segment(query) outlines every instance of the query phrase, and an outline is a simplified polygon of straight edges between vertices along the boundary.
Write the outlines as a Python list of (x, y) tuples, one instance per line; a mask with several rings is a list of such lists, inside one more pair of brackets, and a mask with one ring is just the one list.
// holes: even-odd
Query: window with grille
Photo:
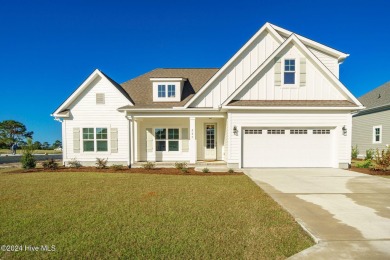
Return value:
[(285, 130), (283, 129), (269, 129), (268, 131), (267, 129), (267, 134), (285, 134)]
[(330, 134), (330, 130), (328, 129), (315, 129), (314, 131), (313, 129), (313, 134)]
[(305, 129), (292, 129), (291, 131), (290, 129), (290, 134), (300, 135), (301, 134), (307, 134), (307, 130)]
[(246, 134), (262, 134), (262, 130), (260, 129), (248, 129), (243, 132)]

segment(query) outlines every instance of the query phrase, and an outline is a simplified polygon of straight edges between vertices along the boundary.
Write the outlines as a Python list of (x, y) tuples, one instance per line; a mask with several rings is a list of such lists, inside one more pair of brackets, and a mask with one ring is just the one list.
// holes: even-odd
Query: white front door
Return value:
[(216, 128), (216, 124), (205, 124), (205, 154), (204, 156), (205, 160), (216, 160), (216, 133), (217, 135)]

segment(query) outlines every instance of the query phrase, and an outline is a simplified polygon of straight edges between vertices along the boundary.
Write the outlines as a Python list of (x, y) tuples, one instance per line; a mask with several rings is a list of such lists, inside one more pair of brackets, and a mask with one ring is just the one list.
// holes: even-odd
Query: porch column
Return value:
[(135, 117), (131, 116), (129, 121), (130, 137), (130, 164), (133, 165), (134, 163), (134, 118)]
[(190, 131), (189, 147), (190, 159), (190, 163), (196, 163), (197, 159), (197, 151), (196, 132), (196, 124), (195, 117), (190, 117), (190, 126), (189, 133)]

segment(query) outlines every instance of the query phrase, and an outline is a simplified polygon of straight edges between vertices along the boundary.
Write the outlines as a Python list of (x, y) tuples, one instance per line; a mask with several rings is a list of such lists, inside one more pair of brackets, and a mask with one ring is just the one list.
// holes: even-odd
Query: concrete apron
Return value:
[(315, 169), (245, 169), (244, 172), (277, 202), (291, 214), (296, 220), (313, 238), (317, 244), (291, 257), (290, 259), (390, 259), (390, 179), (362, 174), (339, 169), (319, 168)]

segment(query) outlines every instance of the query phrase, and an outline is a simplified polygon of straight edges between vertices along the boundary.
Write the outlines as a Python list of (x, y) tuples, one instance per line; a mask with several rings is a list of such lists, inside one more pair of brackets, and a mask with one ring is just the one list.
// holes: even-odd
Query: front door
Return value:
[(205, 160), (216, 160), (216, 124), (205, 124)]

